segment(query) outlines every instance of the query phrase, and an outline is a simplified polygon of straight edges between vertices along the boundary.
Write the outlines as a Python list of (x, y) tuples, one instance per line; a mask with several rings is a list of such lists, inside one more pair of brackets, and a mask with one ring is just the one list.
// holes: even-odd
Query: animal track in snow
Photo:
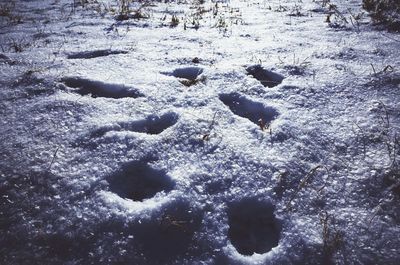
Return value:
[(187, 86), (191, 86), (196, 84), (200, 81), (202, 81), (198, 78), (203, 72), (203, 68), (199, 67), (190, 66), (190, 67), (177, 68), (171, 73), (164, 73), (167, 75), (171, 75), (177, 78), (183, 85)]
[(91, 133), (91, 137), (101, 137), (106, 133), (110, 131), (130, 131), (149, 134), (155, 135), (161, 133), (168, 128), (172, 126), (176, 123), (178, 119), (178, 115), (174, 113), (170, 112), (165, 114), (161, 116), (153, 115), (148, 116), (146, 119), (129, 122), (121, 122), (115, 125), (111, 126), (102, 127), (98, 129)]
[(272, 248), (277, 246), (280, 238), (281, 226), (274, 214), (274, 206), (269, 203), (261, 202), (254, 198), (247, 198), (240, 201), (232, 203), (228, 208), (228, 223), (229, 221), (228, 237), (232, 244), (241, 255), (252, 255), (255, 253), (261, 254), (270, 251)]
[(263, 128), (268, 126), (279, 114), (275, 108), (266, 106), (262, 103), (250, 100), (243, 96), (238, 93), (232, 93), (228, 94), (221, 94), (219, 97), (224, 104), (229, 107), (232, 112), (237, 115), (248, 119), (259, 126)]
[(126, 164), (117, 172), (109, 177), (108, 180), (109, 186), (111, 191), (119, 195), (120, 197), (130, 199), (136, 201), (141, 201), (155, 196), (159, 192), (163, 191), (167, 192), (172, 190), (176, 183), (163, 171), (154, 169), (147, 164), (152, 160), (149, 159), (145, 159), (141, 161), (137, 161)]
[(94, 58), (101, 57), (118, 54), (126, 54), (129, 52), (121, 50), (117, 50), (103, 49), (104, 50), (99, 50), (87, 51), (71, 53), (67, 55), (67, 58), (70, 59), (90, 59)]
[(261, 84), (265, 87), (273, 87), (278, 85), (283, 81), (284, 77), (281, 75), (265, 69), (260, 65), (253, 65), (246, 68), (247, 73), (252, 76), (256, 79), (261, 82)]
[(71, 88), (75, 88), (74, 92), (75, 92), (81, 95), (90, 95), (95, 98), (100, 97), (115, 98), (115, 99), (128, 97), (135, 98), (145, 96), (137, 90), (120, 84), (114, 84), (106, 83), (99, 81), (92, 80), (79, 77), (66, 77), (61, 80), (66, 86)]

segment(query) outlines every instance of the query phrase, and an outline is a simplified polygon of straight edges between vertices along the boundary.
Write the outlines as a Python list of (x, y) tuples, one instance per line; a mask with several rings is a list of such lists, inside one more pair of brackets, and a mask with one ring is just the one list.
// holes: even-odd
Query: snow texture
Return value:
[(208, 265), (321, 264), (376, 264), (397, 265), (400, 259), (400, 99), (400, 50), (398, 34), (377, 29), (362, 8), (362, 0), (298, 1), (287, 0), (173, 1), (130, 1), (128, 10), (118, 1), (29, 0), (0, 2), (0, 264), (135, 264), (139, 265), (200, 264)]

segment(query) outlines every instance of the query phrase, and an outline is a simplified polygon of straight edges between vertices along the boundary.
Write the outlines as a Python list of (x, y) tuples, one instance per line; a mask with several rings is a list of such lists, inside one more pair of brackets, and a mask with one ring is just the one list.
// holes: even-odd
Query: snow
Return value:
[[(116, 1), (90, 1), (83, 7), (66, 0), (31, 1), (17, 1), (10, 15), (0, 15), (0, 153), (0, 258), (0, 264), (284, 264), (396, 264), (400, 258), (399, 164), (400, 74), (398, 34), (379, 31), (371, 25), (367, 15), (347, 24), (338, 13), (332, 14), (330, 24), (325, 21), (329, 10), (322, 2), (309, 0), (232, 1), (155, 1), (141, 10), (148, 18), (117, 21)], [(361, 14), (361, 1), (331, 0), (349, 22), (351, 14)], [(171, 24), (172, 14), (180, 20), (176, 26)]]

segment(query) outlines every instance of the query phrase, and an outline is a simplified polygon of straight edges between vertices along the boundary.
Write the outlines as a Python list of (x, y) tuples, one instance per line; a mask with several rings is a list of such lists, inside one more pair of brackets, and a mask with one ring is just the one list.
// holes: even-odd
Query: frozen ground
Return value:
[(362, 16), (361, 1), (330, 1), (337, 6), (323, 5), (323, 1), (256, 0), (219, 2), (173, 1), (158, 2), (145, 6), (126, 20), (117, 20), (118, 8), (113, 1), (100, 1), (73, 8), (72, 1), (20, 1), (1, 1), (0, 32), (0, 192), (0, 264), (397, 264), (400, 259), (400, 188), (399, 183), (400, 71), (400, 36), (373, 28), (367, 15)]

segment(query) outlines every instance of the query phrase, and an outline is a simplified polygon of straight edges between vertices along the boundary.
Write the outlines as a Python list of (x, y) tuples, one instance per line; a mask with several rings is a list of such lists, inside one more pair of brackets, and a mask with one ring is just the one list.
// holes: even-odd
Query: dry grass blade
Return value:
[[(289, 211), (292, 209), (292, 205), (291, 204), (293, 201), (297, 196), (297, 194), (309, 184), (311, 183), (313, 177), (318, 171), (319, 170), (323, 169), (327, 172), (328, 178), (329, 176), (329, 170), (326, 166), (322, 165), (317, 165), (309, 171), (303, 179), (302, 179), (290, 198), (286, 205), (286, 207)], [(323, 186), (317, 189), (314, 189), (319, 193), (326, 186), (326, 182)]]

